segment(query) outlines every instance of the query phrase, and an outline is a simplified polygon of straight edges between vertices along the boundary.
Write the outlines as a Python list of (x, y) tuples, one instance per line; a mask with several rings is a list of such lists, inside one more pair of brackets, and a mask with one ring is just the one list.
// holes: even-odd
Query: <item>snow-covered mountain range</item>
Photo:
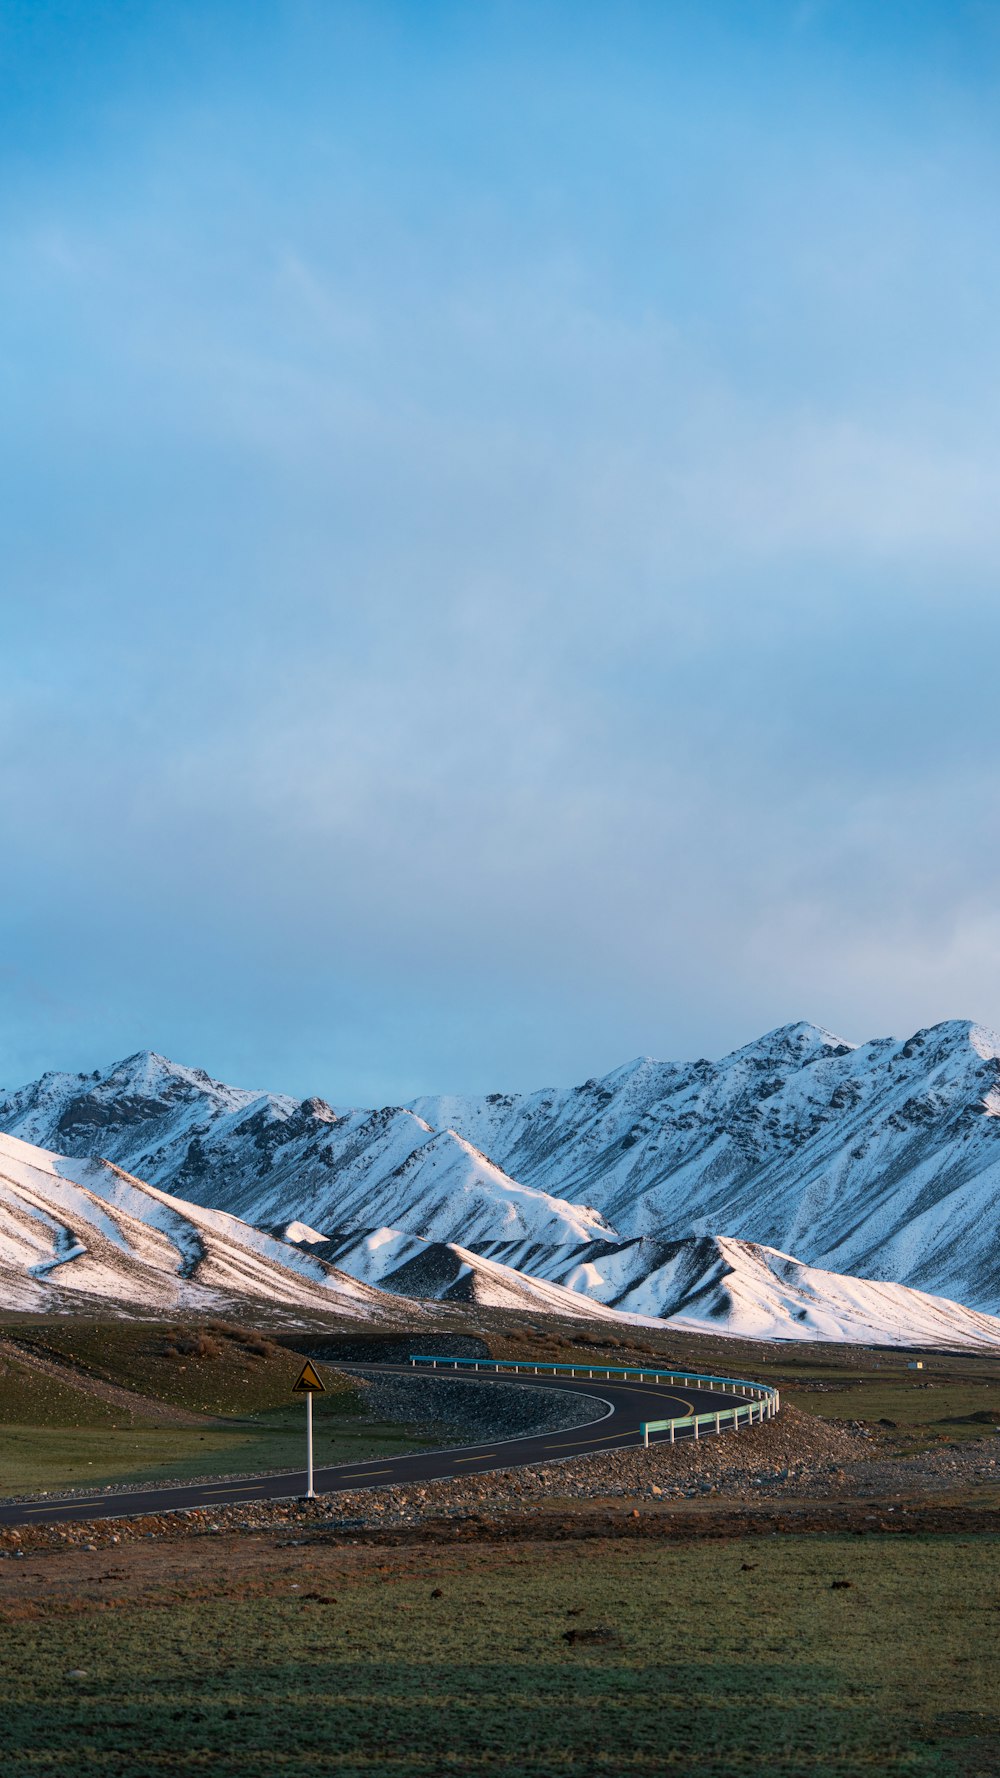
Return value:
[(294, 1217), (321, 1226), (366, 1226), (383, 1221), (436, 1240), (536, 1239), (555, 1244), (603, 1237), (611, 1231), (597, 1212), (514, 1179), (454, 1130), (435, 1128), (408, 1107), (334, 1112), (322, 1099), (303, 1100), (234, 1088), (146, 1051), (93, 1076), (44, 1075), (40, 1081), (0, 1098), (0, 1128), (36, 1144), (78, 1157), (97, 1153), (165, 1190), (264, 1226)]
[[(467, 1254), (539, 1284), (580, 1292), (617, 1311), (660, 1314), (675, 1297), (658, 1295), (664, 1249), (703, 1236), (802, 1256), (792, 1264), (938, 1292), (985, 1311), (1000, 1309), (1000, 1038), (969, 1022), (950, 1020), (903, 1041), (885, 1038), (854, 1046), (806, 1023), (784, 1027), (715, 1062), (663, 1063), (643, 1059), (575, 1088), (463, 1098), (423, 1098), (406, 1107), (335, 1110), (323, 1101), (234, 1089), (147, 1051), (93, 1075), (52, 1075), (0, 1097), (0, 1129), (76, 1158), (96, 1154), (166, 1192), (270, 1230), (297, 1220), (338, 1243), (340, 1268), (377, 1229)], [(616, 1254), (618, 1273), (639, 1296), (618, 1299), (604, 1289)]]
[[(880, 1038), (856, 1047), (808, 1025), (784, 1027), (714, 1063), (662, 1064), (643, 1059), (570, 1092), (419, 1102), (412, 1109), (428, 1121), (446, 1121), (516, 1177), (594, 1204), (620, 1235), (725, 1233), (802, 1254), (811, 1264), (941, 1292), (990, 1310), (1000, 1307), (1000, 1037), (969, 1022), (948, 1021), (902, 1041)], [(523, 1265), (510, 1248), (503, 1257)]]
[(453, 1244), (430, 1242), (386, 1228), (327, 1241), (300, 1226), (285, 1233), (356, 1278), (401, 1295), (596, 1318), (603, 1316), (649, 1325), (658, 1321), (683, 1330), (721, 1332), (756, 1339), (813, 1339), (874, 1344), (935, 1346), (1000, 1345), (1000, 1319), (903, 1285), (853, 1278), (815, 1268), (772, 1248), (726, 1238), (702, 1236), (669, 1242), (646, 1236), (624, 1243), (597, 1243), (549, 1253), (545, 1278)]
[(299, 1223), (269, 1234), (222, 1211), (203, 1209), (148, 1185), (105, 1160), (62, 1157), (12, 1137), (0, 1135), (0, 1307), (41, 1312), (249, 1312), (263, 1304), (286, 1311), (324, 1311), (348, 1320), (412, 1327), (428, 1299), (579, 1319), (748, 1335), (948, 1346), (1000, 1345), (1000, 1320), (900, 1285), (871, 1283), (819, 1271), (771, 1249), (736, 1241), (703, 1237), (668, 1243), (645, 1237), (623, 1244), (606, 1241), (550, 1250), (551, 1278), (536, 1277), (469, 1249), (384, 1228), (330, 1240)]

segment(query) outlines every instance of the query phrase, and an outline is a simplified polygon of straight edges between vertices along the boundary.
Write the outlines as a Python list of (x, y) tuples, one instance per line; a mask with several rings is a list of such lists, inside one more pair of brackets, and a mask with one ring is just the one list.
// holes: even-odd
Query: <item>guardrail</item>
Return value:
[(743, 1420), (748, 1424), (760, 1423), (775, 1416), (781, 1407), (778, 1388), (747, 1380), (703, 1376), (693, 1373), (641, 1367), (564, 1364), (504, 1359), (449, 1358), (435, 1355), (410, 1355), (410, 1365), (447, 1369), (470, 1369), (498, 1374), (560, 1375), (577, 1377), (631, 1380), (651, 1384), (664, 1382), (741, 1394), (749, 1399), (734, 1406), (704, 1413), (640, 1423), (639, 1430), (644, 1446), (648, 1447), (651, 1433), (664, 1432), (673, 1444), (679, 1429), (691, 1428), (691, 1435), (697, 1441), (702, 1427), (719, 1434), (727, 1425), (736, 1429)]

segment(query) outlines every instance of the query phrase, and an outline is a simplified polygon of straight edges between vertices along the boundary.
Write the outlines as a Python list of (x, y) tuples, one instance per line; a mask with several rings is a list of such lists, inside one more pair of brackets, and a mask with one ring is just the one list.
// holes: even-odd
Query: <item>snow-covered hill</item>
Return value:
[(531, 1276), (454, 1243), (427, 1240), (387, 1227), (324, 1241), (313, 1232), (293, 1234), (302, 1225), (291, 1225), (284, 1233), (284, 1239), (302, 1241), (305, 1252), (320, 1253), (332, 1265), (359, 1280), (405, 1297), (443, 1301), (476, 1303), (492, 1307), (525, 1310), (593, 1320), (616, 1320), (620, 1318), (613, 1310), (555, 1282)]
[(511, 1178), (467, 1140), (447, 1129), (438, 1130), (407, 1108), (335, 1111), (319, 1098), (303, 1100), (232, 1088), (147, 1051), (90, 1076), (50, 1075), (0, 1099), (0, 1128), (38, 1145), (81, 1157), (97, 1153), (140, 1177), (193, 1202), (220, 1208), (264, 1227), (296, 1217), (317, 1227), (366, 1226), (381, 1222), (437, 1240), (527, 1238), (553, 1243), (576, 1242), (613, 1232), (596, 1212)]
[(149, 1186), (103, 1160), (67, 1159), (8, 1136), (0, 1136), (0, 1306), (24, 1310), (64, 1310), (96, 1305), (155, 1310), (195, 1309), (226, 1310), (252, 1299), (291, 1308), (320, 1309), (350, 1318), (392, 1320), (398, 1307), (389, 1297), (332, 1268), (321, 1258), (272, 1237), (222, 1212), (201, 1209)]
[(334, 1111), (324, 1101), (242, 1091), (146, 1052), (92, 1076), (52, 1075), (0, 1098), (0, 1127), (44, 1146), (82, 1157), (96, 1152), (163, 1189), (267, 1228), (297, 1219), (327, 1235), (384, 1227), (503, 1260), (531, 1276), (558, 1283), (565, 1251), (592, 1242), (721, 1235), (800, 1254), (813, 1266), (943, 1293), (986, 1310), (1000, 1309), (1000, 1038), (968, 1022), (951, 1020), (906, 1040), (880, 1039), (855, 1047), (805, 1023), (783, 1027), (715, 1062), (663, 1063), (643, 1059), (572, 1089), (416, 1101), (407, 1107)]
[(453, 1244), (434, 1243), (384, 1228), (323, 1243), (314, 1231), (300, 1230), (296, 1237), (358, 1279), (399, 1294), (596, 1319), (602, 1316), (634, 1323), (768, 1339), (813, 1339), (920, 1347), (1000, 1346), (1000, 1319), (900, 1285), (853, 1278), (814, 1268), (772, 1248), (725, 1238), (691, 1237), (674, 1243), (643, 1236), (623, 1244), (594, 1242), (550, 1258), (545, 1279)]

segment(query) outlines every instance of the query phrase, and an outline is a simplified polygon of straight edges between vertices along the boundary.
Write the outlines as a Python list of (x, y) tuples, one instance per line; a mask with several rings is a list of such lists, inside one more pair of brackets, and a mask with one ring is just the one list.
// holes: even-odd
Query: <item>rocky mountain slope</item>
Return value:
[(515, 1174), (546, 1190), (557, 1177), (566, 1196), (586, 1195), (622, 1235), (723, 1233), (803, 1253), (813, 1265), (940, 1291), (991, 1310), (1000, 1304), (1000, 1038), (978, 1026), (950, 1021), (901, 1042), (885, 1038), (854, 1048), (808, 1026), (786, 1027), (720, 1061), (668, 1066), (642, 1061), (567, 1095), (549, 1094), (415, 1106), (423, 1117), (443, 1116)]
[(122, 1306), (155, 1311), (186, 1309), (228, 1311), (251, 1300), (291, 1308), (321, 1309), (354, 1319), (392, 1320), (398, 1307), (391, 1298), (334, 1269), (321, 1258), (272, 1237), (220, 1211), (204, 1210), (155, 1189), (104, 1161), (63, 1158), (7, 1136), (0, 1136), (0, 1303), (5, 1308), (38, 1311)]
[(79, 1157), (94, 1152), (176, 1194), (268, 1227), (297, 1218), (327, 1235), (384, 1227), (487, 1256), (540, 1280), (560, 1283), (566, 1251), (596, 1242), (595, 1251), (648, 1235), (670, 1243), (692, 1236), (725, 1236), (801, 1255), (808, 1265), (938, 1292), (986, 1310), (1000, 1309), (1000, 1038), (968, 1022), (950, 1021), (902, 1041), (886, 1038), (855, 1047), (807, 1024), (783, 1027), (715, 1062), (663, 1063), (643, 1059), (573, 1089), (419, 1100), (407, 1107), (335, 1111), (322, 1101), (239, 1091), (146, 1052), (93, 1076), (51, 1075), (0, 1098), (0, 1128)]
[(357, 1279), (408, 1298), (475, 1303), (497, 1308), (520, 1309), (590, 1320), (620, 1320), (616, 1311), (563, 1284), (532, 1276), (455, 1244), (428, 1240), (386, 1227), (327, 1239), (296, 1224), (285, 1231), (285, 1239), (299, 1239), (305, 1252), (322, 1255), (330, 1264)]
[(85, 1077), (54, 1074), (0, 1099), (0, 1128), (35, 1144), (80, 1157), (97, 1153), (156, 1185), (207, 1207), (219, 1207), (264, 1227), (296, 1216), (318, 1226), (367, 1226), (380, 1221), (436, 1239), (528, 1238), (555, 1244), (605, 1236), (610, 1230), (598, 1213), (511, 1178), (467, 1140), (451, 1130), (437, 1130), (407, 1107), (334, 1112), (327, 1103), (232, 1088), (147, 1051)]

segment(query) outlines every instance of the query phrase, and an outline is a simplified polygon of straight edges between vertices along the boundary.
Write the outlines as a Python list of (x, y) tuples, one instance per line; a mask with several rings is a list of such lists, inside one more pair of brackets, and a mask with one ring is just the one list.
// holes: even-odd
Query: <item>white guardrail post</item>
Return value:
[[(651, 1433), (664, 1432), (672, 1445), (676, 1441), (676, 1429), (690, 1424), (695, 1441), (701, 1437), (699, 1422), (707, 1424), (714, 1419), (716, 1435), (730, 1424), (736, 1430), (744, 1419), (748, 1425), (759, 1424), (780, 1412), (780, 1392), (775, 1387), (742, 1379), (719, 1378), (627, 1367), (605, 1367), (603, 1374), (609, 1381), (614, 1375), (644, 1383), (673, 1383), (688, 1387), (695, 1385), (710, 1391), (717, 1390), (744, 1396), (744, 1403), (711, 1414), (678, 1416), (666, 1420), (642, 1422), (639, 1427), (643, 1445), (648, 1449)], [(517, 1360), (457, 1358), (450, 1361), (435, 1355), (410, 1355), (410, 1366), (428, 1365), (432, 1368), (449, 1364), (456, 1372), (463, 1366), (472, 1366), (478, 1373), (482, 1370), (520, 1374), (523, 1367)], [(524, 1366), (535, 1375), (555, 1375), (584, 1376), (593, 1381), (595, 1371), (593, 1366), (541, 1362)]]

